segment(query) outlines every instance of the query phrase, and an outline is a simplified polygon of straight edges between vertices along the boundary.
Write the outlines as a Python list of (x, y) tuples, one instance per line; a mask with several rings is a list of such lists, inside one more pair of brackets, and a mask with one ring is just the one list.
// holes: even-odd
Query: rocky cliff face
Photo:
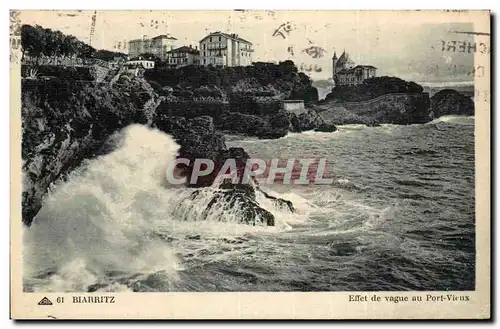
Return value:
[(389, 94), (381, 96), (369, 101), (357, 102), (338, 102), (324, 103), (316, 107), (316, 111), (322, 115), (324, 119), (335, 124), (347, 124), (360, 123), (370, 125), (375, 125), (384, 123), (399, 124), (407, 124), (424, 123), (430, 121), (429, 110), (429, 98), (427, 93), (420, 94)]
[(395, 77), (383, 77), (366, 79), (362, 84), (354, 86), (348, 86), (344, 85), (335, 87), (329, 95), (313, 108), (326, 120), (334, 124), (359, 124), (375, 125), (383, 123), (402, 124), (423, 123), (430, 120), (429, 105), (430, 102), (428, 94), (423, 92), (423, 87), (413, 82), (409, 82)]
[[(158, 112), (166, 116), (181, 116), (189, 118), (200, 116), (212, 116), (216, 127), (229, 133), (236, 133), (263, 138), (279, 138), (284, 136), (290, 131), (301, 131), (306, 130), (293, 124), (298, 121), (282, 109), (282, 99), (302, 99), (307, 105), (318, 102), (318, 90), (312, 86), (312, 81), (304, 74), (298, 72), (292, 61), (286, 61), (279, 64), (265, 63), (255, 63), (251, 66), (245, 67), (237, 67), (219, 68), (192, 66), (175, 69), (156, 69), (145, 72), (145, 76), (157, 92), (165, 97), (165, 101), (158, 106)], [(320, 128), (311, 126), (309, 121), (309, 129)]]
[(298, 132), (314, 130), (314, 131), (327, 132), (333, 132), (337, 130), (337, 129), (333, 123), (327, 121), (320, 115), (315, 111), (311, 109), (307, 109), (306, 112), (302, 113), (295, 118), (297, 119), (292, 119), (292, 124), (294, 131)]
[(430, 99), (427, 93), (399, 93), (385, 94), (370, 100), (354, 102), (346, 102), (335, 100), (325, 101), (313, 107), (327, 122), (340, 125), (345, 124), (365, 124), (371, 126), (383, 123), (402, 124), (412, 124), (425, 123), (444, 115), (474, 115), (474, 103), (471, 98), (457, 91), (450, 89), (445, 89), (438, 92)]
[(146, 124), (152, 120), (156, 95), (145, 80), (125, 77), (112, 88), (106, 85), (97, 86), (84, 82), (56, 79), (46, 80), (22, 80), (22, 166), (23, 182), (22, 205), (23, 222), (29, 225), (41, 206), (41, 202), (51, 183), (61, 179), (85, 159), (95, 157), (111, 134), (131, 123), (141, 123)]
[(469, 97), (462, 94), (457, 91), (450, 89), (445, 89), (438, 92), (431, 98), (430, 103), (431, 118), (438, 118), (444, 115), (466, 115), (470, 116), (474, 115), (475, 110), (473, 100)]

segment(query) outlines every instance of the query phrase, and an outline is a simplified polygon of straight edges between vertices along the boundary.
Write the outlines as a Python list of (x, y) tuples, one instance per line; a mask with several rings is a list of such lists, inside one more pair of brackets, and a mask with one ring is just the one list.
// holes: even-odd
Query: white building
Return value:
[(200, 41), (200, 64), (205, 66), (212, 65), (221, 67), (230, 66), (247, 66), (252, 64), (252, 54), (253, 52), (252, 43), (246, 40), (241, 38), (236, 34), (228, 34), (221, 32), (215, 32), (209, 34)]
[(165, 60), (167, 52), (168, 52), (176, 48), (177, 38), (173, 37), (169, 35), (160, 35), (153, 38), (149, 39), (148, 38), (136, 39), (129, 41), (129, 57), (136, 57), (142, 54), (152, 54), (158, 57), (162, 60)]
[(169, 67), (177, 68), (190, 65), (200, 65), (200, 53), (196, 45), (196, 48), (192, 48), (190, 44), (190, 46), (183, 46), (170, 51), (166, 53), (165, 63)]
[(134, 68), (141, 67), (145, 69), (153, 69), (155, 65), (155, 62), (151, 60), (141, 59), (134, 59), (127, 61), (124, 65), (128, 68)]

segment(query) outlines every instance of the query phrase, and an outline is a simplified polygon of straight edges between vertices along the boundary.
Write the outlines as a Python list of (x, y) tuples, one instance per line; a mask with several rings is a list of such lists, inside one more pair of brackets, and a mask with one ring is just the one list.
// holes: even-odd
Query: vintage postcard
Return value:
[(14, 10), (10, 11), (11, 119), (11, 315), (12, 319), (490, 319), (490, 11), (334, 11), (227, 10), (213, 11)]

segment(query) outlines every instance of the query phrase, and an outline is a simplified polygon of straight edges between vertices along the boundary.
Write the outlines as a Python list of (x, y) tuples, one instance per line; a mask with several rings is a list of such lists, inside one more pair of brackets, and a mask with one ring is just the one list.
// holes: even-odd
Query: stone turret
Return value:
[(335, 79), (336, 69), (338, 59), (335, 50), (334, 53), (332, 60), (332, 78)]

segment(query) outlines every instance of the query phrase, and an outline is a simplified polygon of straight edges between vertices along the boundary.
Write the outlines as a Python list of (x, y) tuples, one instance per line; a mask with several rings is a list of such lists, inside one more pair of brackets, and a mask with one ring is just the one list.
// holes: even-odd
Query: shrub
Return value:
[(57, 78), (65, 80), (79, 80), (92, 81), (93, 79), (90, 68), (88, 67), (75, 67), (67, 66), (45, 65), (38, 66), (32, 65), (21, 65), (21, 77), (28, 77), (31, 71), (36, 70), (38, 77), (48, 76)]
[(353, 86), (344, 85), (340, 85), (333, 88), (331, 93), (327, 95), (326, 100), (333, 100), (349, 102), (366, 101), (386, 94), (397, 93), (423, 93), (423, 87), (414, 82), (408, 82), (396, 77), (382, 76), (384, 77), (375, 77), (364, 80), (362, 84)]

